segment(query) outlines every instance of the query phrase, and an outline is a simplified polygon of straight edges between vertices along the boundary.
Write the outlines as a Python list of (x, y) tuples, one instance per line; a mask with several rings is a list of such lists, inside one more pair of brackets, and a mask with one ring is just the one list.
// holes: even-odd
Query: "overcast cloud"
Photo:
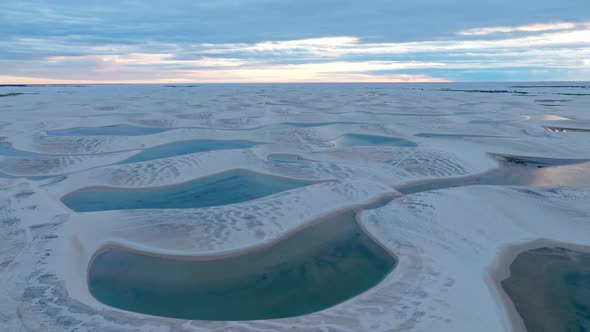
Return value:
[(590, 5), (587, 0), (509, 0), (489, 1), (445, 0), (385, 1), (284, 0), (124, 1), (23, 0), (3, 2), (0, 7), (0, 83), (96, 82), (257, 82), (386, 81), (590, 80)]

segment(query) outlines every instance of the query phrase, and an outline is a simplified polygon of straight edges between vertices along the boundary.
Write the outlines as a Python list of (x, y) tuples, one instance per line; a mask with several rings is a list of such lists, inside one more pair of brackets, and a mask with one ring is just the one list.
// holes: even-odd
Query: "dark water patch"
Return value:
[(189, 140), (187, 141), (180, 141), (147, 148), (135, 155), (119, 163), (122, 164), (139, 162), (165, 158), (195, 153), (219, 150), (238, 149), (244, 149), (252, 147), (259, 143), (243, 140)]
[(0, 87), (26, 87), (29, 85), (13, 84), (0, 84)]
[(489, 112), (475, 111), (469, 111), (449, 113), (394, 113), (384, 112), (362, 111), (357, 112), (373, 115), (397, 116), (402, 117), (445, 117), (454, 116), (477, 115), (482, 115), (489, 114)]
[(590, 254), (579, 252), (557, 247), (553, 248), (545, 248), (529, 250), (519, 254), (510, 266), (510, 277), (501, 282), (502, 286), (513, 303), (529, 332), (542, 331), (590, 331)]
[(590, 129), (584, 128), (577, 128), (565, 127), (545, 126), (545, 130), (552, 132), (590, 132)]
[(542, 103), (561, 103), (568, 102), (571, 100), (567, 99), (537, 99), (539, 100), (535, 100), (535, 102)]
[(442, 89), (437, 90), (440, 91), (459, 92), (476, 93), (480, 93), (501, 94), (518, 94), (525, 95), (529, 94), (529, 92), (514, 90), (483, 90), (461, 89), (452, 89), (444, 88)]
[(515, 164), (515, 165), (531, 167), (540, 168), (552, 166), (558, 166), (575, 165), (582, 164), (590, 162), (590, 160), (586, 159), (561, 159), (538, 157), (528, 157), (509, 155), (502, 155), (498, 154), (493, 157), (502, 162), (506, 165)]
[(0, 97), (7, 97), (18, 96), (26, 94), (24, 93), (7, 93), (5, 94), (0, 94)]
[[(71, 115), (66, 117), (82, 118), (86, 118), (101, 117), (106, 117), (116, 115), (120, 115), (120, 113), (116, 112), (112, 112), (114, 113), (108, 113), (89, 115)], [(124, 114), (127, 116), (133, 116), (130, 114)]]
[(318, 122), (314, 123), (312, 122), (308, 123), (298, 122), (290, 122), (282, 123), (282, 125), (290, 126), (295, 127), (300, 127), (304, 128), (309, 127), (317, 127), (330, 125), (341, 124), (357, 124), (357, 122), (340, 122), (337, 121), (333, 122)]
[(473, 134), (448, 134), (428, 133), (421, 133), (413, 135), (417, 137), (432, 138), (508, 138), (508, 136), (487, 135)]
[(139, 136), (159, 133), (173, 129), (174, 128), (163, 128), (145, 127), (126, 125), (112, 125), (114, 126), (96, 127), (81, 127), (52, 130), (45, 131), (49, 136)]
[[(447, 116), (450, 114), (438, 114), (428, 113), (430, 114), (422, 113), (394, 113), (384, 112), (362, 111), (357, 111), (359, 112), (368, 114), (373, 115), (397, 116), (402, 117), (438, 117)], [(482, 112), (479, 112), (475, 114), (479, 114)]]
[(89, 270), (89, 289), (94, 297), (107, 305), (134, 312), (174, 318), (223, 321), (273, 319), (304, 315), (326, 309), (351, 298), (375, 286), (393, 270), (397, 263), (396, 258), (367, 236), (357, 223), (355, 211), (349, 210), (311, 225), (272, 245), (238, 256), (200, 260), (152, 256), (123, 249), (111, 248), (98, 254), (91, 263)]
[[(98, 111), (113, 111), (117, 108), (113, 106), (100, 106), (93, 108)], [(122, 125), (114, 125), (117, 126), (124, 126)]]
[(308, 160), (298, 155), (290, 154), (271, 154), (267, 156), (267, 160), (274, 162), (281, 163), (302, 164), (308, 161)]
[(410, 194), (432, 190), (456, 187), (476, 185), (532, 186), (590, 186), (590, 159), (559, 159), (500, 155), (495, 155), (501, 166), (488, 172), (471, 176), (421, 181), (395, 188), (403, 194)]
[(512, 86), (508, 86), (511, 88), (576, 88), (589, 89), (590, 85), (516, 85)]
[(0, 143), (0, 156), (13, 157), (23, 158), (40, 157), (45, 156), (44, 154), (14, 149), (11, 144), (7, 143)]
[(418, 145), (411, 141), (404, 139), (395, 137), (385, 136), (372, 135), (358, 134), (345, 134), (329, 142), (331, 142), (336, 147), (344, 147), (367, 146), (384, 146), (407, 147), (415, 147)]
[(557, 95), (572, 96), (590, 96), (590, 94), (586, 93), (556, 93)]
[(516, 120), (471, 120), (470, 122), (469, 120), (469, 124), (480, 124), (493, 125), (515, 121)]
[(225, 205), (243, 202), (267, 196), (280, 192), (318, 183), (316, 182), (291, 179), (261, 174), (243, 170), (232, 170), (181, 184), (163, 187), (141, 189), (100, 187), (86, 188), (67, 194), (62, 198), (62, 202), (71, 209), (78, 212), (131, 209), (167, 209), (196, 208)]

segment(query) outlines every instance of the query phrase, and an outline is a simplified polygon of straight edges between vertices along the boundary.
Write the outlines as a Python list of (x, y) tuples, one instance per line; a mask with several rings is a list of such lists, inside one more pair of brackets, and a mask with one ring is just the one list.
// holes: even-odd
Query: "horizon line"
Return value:
[(183, 86), (199, 84), (207, 85), (238, 84), (248, 85), (249, 84), (442, 84), (481, 83), (529, 83), (533, 82), (542, 83), (569, 83), (573, 82), (580, 83), (590, 83), (590, 80), (586, 81), (582, 80), (525, 80), (521, 81), (448, 81), (444, 82), (440, 81), (390, 81), (373, 81), (369, 82), (365, 81), (321, 81), (323, 82), (311, 81), (307, 82), (303, 81), (299, 81), (291, 82), (287, 81), (281, 82), (275, 82), (271, 81), (267, 82), (95, 82), (89, 83), (85, 82), (73, 83), (0, 83), (0, 87), (15, 87), (38, 86), (62, 86), (66, 85), (73, 86), (81, 86), (86, 85), (90, 86), (105, 85), (155, 85), (172, 86), (176, 85)]

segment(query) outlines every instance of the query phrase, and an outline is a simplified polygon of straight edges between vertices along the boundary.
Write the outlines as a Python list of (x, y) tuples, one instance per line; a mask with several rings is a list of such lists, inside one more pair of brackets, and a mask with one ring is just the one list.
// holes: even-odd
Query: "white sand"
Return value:
[[(154, 317), (108, 308), (92, 298), (86, 286), (86, 272), (91, 258), (106, 245), (124, 246), (160, 255), (201, 256), (240, 252), (272, 242), (328, 214), (396, 192), (392, 187), (413, 181), (473, 175), (497, 166), (488, 153), (560, 158), (590, 158), (590, 140), (585, 133), (546, 132), (543, 114), (568, 118), (568, 128), (589, 119), (589, 98), (573, 96), (559, 108), (543, 106), (533, 100), (541, 97), (430, 91), (439, 87), (424, 85), (425, 91), (384, 85), (377, 96), (365, 96), (379, 85), (333, 87), (322, 91), (322, 85), (310, 85), (294, 93), (286, 86), (271, 86), (263, 93), (255, 86), (201, 86), (191, 91), (153, 86), (121, 86), (42, 88), (38, 87), (12, 88), (10, 92), (40, 92), (36, 95), (9, 96), (0, 100), (3, 124), (0, 135), (19, 149), (55, 155), (42, 165), (16, 158), (0, 157), (0, 172), (21, 176), (68, 174), (63, 180), (0, 179), (0, 326), (7, 331), (32, 330), (60, 331), (70, 329), (132, 331), (275, 330), (402, 331), (500, 331), (522, 328), (496, 284), (514, 252), (507, 249), (541, 239), (575, 245), (589, 245), (590, 188), (562, 189), (545, 188), (526, 190), (485, 186), (448, 189), (400, 197), (382, 208), (361, 213), (362, 226), (400, 259), (398, 267), (377, 287), (335, 307), (306, 316), (268, 321), (236, 322), (186, 321)], [(245, 203), (200, 209), (73, 212), (60, 203), (60, 196), (91, 185), (134, 189), (171, 185), (237, 168), (279, 176), (312, 180), (338, 180), (291, 190)], [(111, 165), (139, 149), (186, 139), (241, 139), (269, 143), (248, 149), (205, 152), (134, 164)], [(184, 128), (145, 136), (51, 137), (44, 130), (118, 124)], [(419, 143), (417, 148), (374, 147), (334, 148), (324, 143), (347, 133), (400, 137)], [(298, 165), (268, 162), (267, 155), (274, 153), (298, 155), (312, 161)], [(287, 127), (280, 122), (350, 122), (317, 127)], [(415, 137), (419, 133), (503, 136), (439, 138)], [(240, 89), (249, 89), (239, 101), (227, 99)], [(497, 86), (481, 84), (477, 89), (489, 89)]]

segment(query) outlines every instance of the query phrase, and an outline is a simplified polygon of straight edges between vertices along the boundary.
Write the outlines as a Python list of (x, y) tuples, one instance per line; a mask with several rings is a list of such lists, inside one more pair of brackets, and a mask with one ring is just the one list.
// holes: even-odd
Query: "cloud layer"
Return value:
[(378, 0), (362, 5), (355, 1), (218, 0), (214, 1), (89, 1), (82, 4), (74, 0), (46, 1), (21, 0), (3, 4), (0, 13), (0, 83), (101, 82), (328, 82), (354, 81), (371, 82), (537, 80), (582, 80), (590, 78), (590, 7), (583, 1), (540, 1), (524, 0), (510, 6), (515, 11), (522, 10), (529, 15), (507, 11), (503, 6), (510, 2), (503, 0), (475, 5), (466, 0), (418, 0), (409, 4)]

